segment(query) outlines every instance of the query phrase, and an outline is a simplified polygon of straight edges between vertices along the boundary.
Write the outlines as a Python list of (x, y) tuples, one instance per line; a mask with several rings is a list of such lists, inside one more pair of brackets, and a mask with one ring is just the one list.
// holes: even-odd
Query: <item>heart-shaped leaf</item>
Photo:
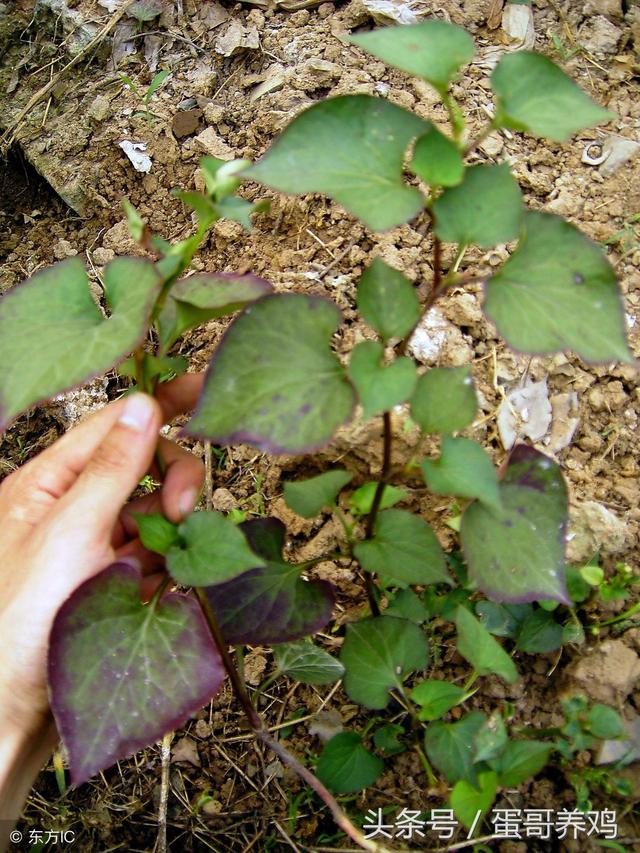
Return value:
[(424, 634), (418, 626), (410, 621), (390, 616), (378, 616), (348, 625), (339, 660), (345, 668), (344, 689), (351, 699), (371, 709), (384, 709), (389, 701), (389, 690), (395, 687), (400, 689), (406, 675), (413, 671), (425, 668), (428, 662), (428, 645)]
[(564, 546), (567, 517), (567, 490), (559, 468), (555, 462), (532, 448), (520, 444), (512, 452), (506, 472), (499, 488), (503, 508), (499, 514), (480, 503), (471, 503), (462, 514), (461, 539), (470, 576), (480, 589), (495, 601), (521, 603), (548, 599), (571, 605), (565, 583)]
[(243, 174), (271, 187), (289, 193), (324, 193), (340, 203), (372, 230), (385, 230), (407, 221), (419, 213), (424, 205), (424, 199), (418, 190), (405, 184), (402, 177), (403, 158), (411, 140), (423, 132), (426, 124), (422, 119), (387, 101), (366, 95), (349, 95), (326, 100), (311, 107), (299, 115), (290, 123), (263, 157)]
[(433, 205), (436, 235), (442, 240), (462, 245), (473, 244), (486, 249), (515, 239), (519, 236), (522, 220), (523, 208), (521, 191), (507, 164), (486, 165), (482, 164), (467, 168), (461, 183), (457, 186), (446, 189)]
[(468, 829), (477, 826), (478, 822), (489, 810), (495, 798), (498, 785), (497, 774), (492, 771), (477, 774), (477, 787), (472, 785), (464, 779), (458, 781), (451, 792), (449, 802), (458, 820)]
[(445, 92), (449, 83), (460, 67), (472, 59), (475, 49), (473, 40), (467, 32), (459, 27), (439, 20), (432, 19), (417, 24), (383, 28), (352, 36), (347, 39), (388, 64), (424, 79), (441, 92)]
[(228, 273), (208, 274), (194, 275), (176, 282), (171, 289), (165, 304), (158, 318), (159, 335), (162, 352), (167, 352), (183, 333), (206, 322), (235, 312), (265, 295), (273, 290), (271, 283), (252, 274), (236, 274)]
[(334, 682), (342, 678), (344, 672), (344, 668), (340, 661), (319, 647), (305, 640), (278, 645), (274, 649), (274, 657), (279, 670), (295, 680), (308, 684), (324, 684)]
[(161, 280), (152, 264), (141, 259), (117, 258), (106, 266), (104, 274), (105, 295), (112, 315), (106, 320), (91, 296), (86, 269), (79, 258), (71, 258), (38, 273), (0, 298), (0, 430), (5, 429), (13, 418), (33, 405), (105, 372), (135, 348), (146, 333), (154, 301), (160, 289)]
[(232, 644), (264, 644), (269, 645), (291, 641), (313, 634), (325, 625), (330, 619), (334, 602), (332, 586), (323, 580), (307, 581), (300, 577), (303, 567), (286, 563), (282, 557), (285, 534), (284, 525), (276, 518), (263, 518), (245, 522), (241, 527), (251, 547), (265, 562), (264, 567), (253, 569), (226, 583), (205, 589), (225, 639)]
[(284, 482), (284, 496), (286, 504), (296, 513), (306, 518), (313, 518), (319, 514), (323, 508), (328, 507), (334, 504), (338, 494), (352, 479), (352, 475), (343, 470), (332, 470), (303, 481)]
[(217, 444), (245, 443), (272, 453), (294, 453), (309, 452), (327, 444), (335, 429), (350, 417), (354, 404), (354, 393), (338, 360), (328, 346), (340, 320), (340, 312), (334, 303), (321, 297), (288, 293), (267, 296), (245, 309), (227, 331), (210, 364), (203, 392), (194, 416), (186, 428), (188, 434), (203, 437)]
[(464, 606), (459, 606), (456, 615), (456, 625), (458, 634), (457, 645), (458, 653), (468, 661), (480, 675), (497, 674), (510, 684), (518, 679), (518, 672), (512, 660), (499, 643), (475, 617)]
[(461, 437), (456, 438), (445, 436), (442, 442), (440, 458), (434, 461), (425, 459), (422, 464), (423, 476), (430, 490), (436, 494), (460, 496), (465, 498), (478, 499), (497, 510), (501, 508), (497, 471), (490, 457), (477, 442)]
[(548, 58), (534, 52), (517, 51), (504, 54), (491, 76), (491, 85), (498, 101), (493, 125), (526, 132), (561, 142), (567, 140), (575, 131), (612, 120), (616, 116), (598, 105), (590, 98)]
[(68, 752), (73, 784), (81, 784), (102, 769), (156, 741), (168, 731), (180, 727), (218, 691), (224, 676), (223, 665), (197, 601), (182, 594), (169, 593), (155, 604), (145, 605), (140, 600), (141, 575), (128, 564), (116, 563), (81, 585), (62, 606), (55, 618), (51, 634), (48, 665), (51, 705), (60, 735)]
[(624, 313), (614, 271), (601, 249), (575, 227), (558, 216), (529, 210), (525, 215), (523, 236), (515, 252), (486, 285), (484, 311), (510, 346), (524, 352), (545, 355), (571, 349), (588, 361), (608, 363), (616, 360), (634, 362), (625, 339)]
[(433, 187), (451, 187), (460, 184), (463, 179), (465, 168), (461, 152), (454, 142), (442, 133), (435, 125), (431, 125), (428, 131), (417, 140), (410, 165), (410, 169), (423, 181)]
[(166, 553), (167, 568), (172, 577), (179, 583), (186, 586), (211, 586), (228, 581), (251, 569), (256, 569), (266, 564), (248, 545), (244, 535), (238, 526), (218, 512), (209, 511), (192, 513), (177, 527), (178, 541), (172, 544)]
[(526, 741), (510, 741), (500, 755), (488, 763), (498, 772), (498, 780), (501, 787), (511, 788), (521, 784), (532, 776), (537, 774), (547, 764), (552, 748), (550, 744), (533, 740)]
[(134, 513), (140, 539), (145, 548), (159, 554), (165, 555), (172, 546), (180, 543), (180, 537), (178, 531), (178, 526), (172, 523), (159, 513), (146, 514), (142, 513)]
[(477, 400), (470, 368), (466, 366), (454, 368), (432, 368), (420, 377), (410, 402), (412, 418), (425, 433), (449, 433), (463, 429), (473, 422), (477, 409)]
[(357, 295), (357, 306), (360, 313), (369, 326), (377, 332), (385, 342), (394, 337), (403, 337), (408, 334), (420, 318), (420, 306), (418, 297), (412, 284), (402, 273), (386, 264), (381, 258), (375, 258), (363, 274), (358, 284)]
[[(350, 495), (348, 503), (350, 512), (354, 517), (359, 518), (370, 513), (378, 486), (377, 482), (370, 481), (365, 483), (357, 489)], [(378, 510), (383, 510), (391, 507), (404, 500), (408, 497), (408, 493), (404, 490), (392, 485), (385, 485), (382, 492), (382, 496)]]
[(451, 583), (446, 567), (446, 562), (443, 551), (435, 534), (429, 525), (419, 516), (407, 511), (395, 509), (389, 509), (380, 513), (376, 523), (374, 536), (370, 539), (358, 542), (354, 548), (354, 554), (365, 570), (382, 575), (388, 581), (399, 585), (416, 584)]
[(446, 681), (430, 679), (420, 683), (411, 691), (411, 699), (421, 707), (418, 713), (419, 719), (425, 721), (437, 720), (453, 707), (463, 701), (466, 694), (461, 687)]
[(472, 711), (456, 723), (446, 723), (439, 721), (430, 724), (425, 735), (425, 748), (430, 761), (445, 777), (450, 784), (454, 784), (463, 778), (471, 784), (476, 785), (478, 768), (474, 766), (474, 738), (487, 719), (480, 711)]
[(349, 376), (355, 386), (363, 411), (364, 420), (388, 410), (404, 402), (411, 396), (417, 381), (416, 367), (411, 358), (400, 356), (387, 366), (383, 365), (384, 349), (382, 343), (375, 341), (361, 341), (352, 351), (349, 364)]
[(373, 755), (363, 746), (361, 736), (355, 732), (341, 732), (333, 737), (325, 746), (316, 765), (316, 773), (321, 782), (336, 794), (344, 794), (356, 792), (373, 784), (379, 776), (384, 768), (383, 760)]
[(536, 609), (529, 614), (520, 625), (517, 636), (516, 648), (522, 652), (544, 654), (560, 648), (563, 642), (563, 626), (556, 621), (552, 614), (542, 609)]

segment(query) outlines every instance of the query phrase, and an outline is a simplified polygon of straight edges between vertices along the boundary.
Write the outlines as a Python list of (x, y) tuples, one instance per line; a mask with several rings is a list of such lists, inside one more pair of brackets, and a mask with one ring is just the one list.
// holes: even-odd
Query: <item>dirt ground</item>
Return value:
[[(119, 202), (128, 197), (157, 234), (175, 240), (191, 232), (190, 214), (171, 196), (171, 189), (199, 187), (198, 159), (205, 154), (256, 159), (295, 114), (318, 99), (338, 94), (375, 93), (444, 125), (447, 117), (428, 86), (390, 69), (340, 39), (351, 31), (373, 27), (375, 3), (357, 0), (344, 4), (261, 0), (248, 4), (163, 0), (161, 17), (140, 26), (126, 17), (14, 125), (26, 103), (111, 20), (119, 0), (10, 0), (0, 6), (0, 130), (11, 143), (0, 181), (0, 294), (44, 265), (74, 255), (85, 256), (93, 279), (114, 255), (142, 252), (129, 237)], [(505, 455), (497, 418), (504, 396), (528, 382), (546, 382), (552, 421), (534, 443), (559, 461), (571, 490), (572, 518), (568, 555), (577, 564), (599, 551), (608, 575), (622, 561), (639, 573), (640, 484), (636, 451), (640, 402), (635, 368), (590, 366), (569, 354), (546, 358), (518, 356), (506, 349), (480, 311), (480, 285), (449, 293), (432, 317), (431, 346), (418, 357), (424, 364), (472, 365), (482, 411), (472, 431), (499, 463)], [(534, 47), (555, 59), (591, 95), (618, 115), (608, 127), (580, 133), (564, 146), (496, 132), (475, 153), (476, 161), (508, 160), (531, 208), (563, 214), (607, 250), (622, 285), (631, 347), (640, 355), (640, 222), (640, 144), (620, 164), (610, 157), (598, 166), (600, 147), (619, 137), (640, 143), (640, 6), (636, 0), (534, 0)], [(225, 690), (174, 737), (169, 769), (168, 838), (173, 851), (316, 851), (344, 846), (331, 820), (288, 770), (252, 744), (230, 691)], [(270, 196), (274, 202), (249, 236), (236, 223), (218, 222), (194, 264), (198, 270), (255, 271), (280, 289), (328, 295), (345, 314), (336, 349), (342, 355), (369, 334), (355, 318), (355, 286), (367, 262), (377, 254), (408, 275), (425, 294), (432, 277), (430, 240), (424, 218), (382, 234), (371, 234), (327, 198)], [(69, 828), (77, 834), (72, 851), (155, 850), (162, 761), (160, 746), (147, 749), (82, 786), (60, 795), (52, 765), (44, 770), (28, 803), (22, 827)], [(317, 473), (339, 458), (361, 483), (378, 472), (381, 460), (380, 424), (355, 422), (325, 452), (299, 460), (269, 457), (244, 446), (214, 454), (214, 507), (277, 515), (289, 525), (291, 557), (309, 559), (327, 551), (340, 533), (331, 519), (310, 523), (291, 514), (282, 501), (282, 478)], [(509, 700), (515, 707), (514, 725), (554, 726), (560, 721), (558, 697), (576, 685), (596, 699), (640, 714), (640, 689), (619, 674), (639, 665), (640, 628), (613, 638), (607, 628), (596, 638), (550, 655), (520, 656), (523, 678), (511, 687), (486, 677), (471, 704), (489, 712)], [(496, 2), (446, 0), (435, 5), (425, 1), (394, 8), (450, 20), (470, 30), (479, 52), (453, 88), (474, 134), (486, 123), (492, 55), (509, 47)], [(265, 695), (262, 711), (271, 726), (302, 717), (288, 732), (287, 744), (305, 760), (320, 752), (318, 725), (360, 727), (359, 711), (341, 690), (312, 689), (280, 679)], [(0, 474), (8, 473), (47, 445), (85, 413), (119, 394), (124, 381), (112, 374), (23, 416), (0, 440)], [(409, 751), (391, 760), (376, 786), (348, 801), (353, 816), (380, 807), (423, 809), (442, 805), (441, 792), (428, 790), (417, 756)], [(501, 808), (574, 808), (575, 796), (562, 771), (549, 766), (534, 781), (498, 798)], [(348, 566), (324, 562), (316, 571), (339, 586), (335, 621), (320, 638), (328, 650), (339, 650), (342, 625), (361, 611), (366, 601), (361, 583)], [(623, 848), (640, 849), (638, 765), (628, 768), (635, 794), (627, 801), (597, 794), (593, 808), (617, 808)], [(413, 506), (435, 527), (444, 545), (451, 545), (450, 502), (428, 496), (418, 479), (403, 478)], [(195, 370), (204, 369), (226, 326), (219, 320), (188, 336), (179, 348)], [(510, 853), (528, 850), (596, 850), (592, 839), (574, 842), (490, 841), (489, 849)], [(468, 670), (445, 636), (431, 677), (464, 677)], [(254, 648), (245, 659), (249, 683), (256, 686), (273, 665), (270, 649)], [(398, 418), (394, 461), (399, 467), (418, 450), (418, 439)], [(143, 93), (158, 69), (172, 74), (144, 108), (119, 74), (127, 74)], [(493, 268), (507, 255), (505, 247), (487, 253), (468, 251), (460, 269)], [(144, 143), (153, 165), (147, 175), (135, 170), (119, 143)], [(587, 622), (607, 619), (633, 602), (596, 603), (583, 615)], [(243, 192), (250, 200), (268, 195), (249, 182)], [(383, 719), (396, 718), (403, 709), (393, 705)]]

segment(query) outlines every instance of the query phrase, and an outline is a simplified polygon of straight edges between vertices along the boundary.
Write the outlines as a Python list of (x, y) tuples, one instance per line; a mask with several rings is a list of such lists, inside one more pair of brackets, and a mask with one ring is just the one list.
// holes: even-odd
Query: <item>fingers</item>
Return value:
[(158, 445), (158, 451), (165, 464), (164, 482), (161, 491), (162, 510), (167, 518), (174, 523), (180, 522), (194, 509), (203, 486), (205, 471), (202, 461), (190, 452), (176, 444), (165, 439), (161, 439)]
[(121, 509), (149, 467), (153, 455), (162, 418), (161, 411), (156, 401), (146, 395), (136, 393), (125, 398), (123, 406), (118, 409), (117, 419), (97, 447), (73, 485), (59, 501), (53, 511), (58, 520), (67, 516), (70, 524), (76, 527), (80, 518), (86, 533), (97, 540), (104, 536), (108, 542)]
[(169, 382), (160, 384), (157, 389), (155, 395), (162, 409), (165, 422), (169, 422), (178, 415), (191, 411), (195, 406), (201, 393), (204, 381), (204, 373), (196, 373), (194, 374), (185, 374)]

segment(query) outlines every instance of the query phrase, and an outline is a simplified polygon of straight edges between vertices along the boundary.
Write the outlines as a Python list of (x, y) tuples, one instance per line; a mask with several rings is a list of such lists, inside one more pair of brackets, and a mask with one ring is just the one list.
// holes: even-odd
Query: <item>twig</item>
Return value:
[(168, 732), (163, 738), (161, 745), (161, 785), (158, 809), (158, 830), (155, 848), (156, 853), (167, 853), (167, 811), (169, 791), (170, 748), (173, 737), (173, 732)]
[(102, 41), (117, 24), (135, 0), (128, 0), (121, 8), (117, 10), (107, 23), (81, 51), (75, 56), (42, 87), (32, 96), (0, 138), (0, 151), (3, 155), (14, 142), (17, 134), (24, 120), (34, 107), (54, 89), (63, 74), (84, 60)]
[(204, 445), (205, 480), (205, 493), (206, 509), (210, 511), (213, 505), (213, 484), (212, 461), (212, 456), (211, 443), (205, 440)]

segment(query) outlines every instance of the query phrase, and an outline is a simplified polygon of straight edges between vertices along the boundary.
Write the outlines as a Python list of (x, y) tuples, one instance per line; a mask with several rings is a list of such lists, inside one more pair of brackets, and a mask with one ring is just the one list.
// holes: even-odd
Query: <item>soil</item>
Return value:
[[(15, 133), (0, 183), (0, 294), (53, 260), (83, 254), (94, 282), (114, 255), (142, 252), (129, 236), (119, 202), (128, 197), (155, 232), (175, 241), (192, 231), (191, 217), (170, 191), (201, 186), (200, 156), (257, 158), (293, 116), (321, 97), (350, 93), (379, 94), (444, 126), (447, 117), (428, 87), (388, 68), (342, 40), (342, 35), (373, 26), (372, 3), (358, 0), (345, 4), (259, 0), (252, 5), (164, 0), (161, 18), (136, 28), (128, 17), (30, 109)], [(570, 354), (533, 359), (509, 352), (481, 313), (479, 284), (445, 296), (430, 318), (429, 346), (414, 354), (424, 364), (471, 365), (483, 412), (469, 434), (481, 441), (498, 463), (506, 457), (497, 418), (504, 397), (531, 381), (547, 383), (552, 419), (535, 445), (559, 460), (571, 491), (572, 519), (568, 556), (577, 563), (597, 553), (608, 576), (623, 561), (637, 574), (640, 501), (636, 447), (640, 404), (636, 370), (628, 366), (591, 367)], [(640, 157), (631, 145), (627, 162), (598, 166), (583, 162), (609, 135), (640, 142), (640, 7), (635, 0), (533, 0), (535, 48), (551, 56), (591, 95), (618, 115), (608, 128), (579, 133), (565, 146), (496, 132), (476, 152), (477, 161), (510, 161), (530, 207), (563, 214), (597, 242), (605, 243), (623, 289), (631, 348), (640, 353), (640, 232), (631, 220), (640, 210)], [(252, 743), (230, 690), (225, 689), (173, 739), (167, 821), (172, 850), (279, 851), (345, 847), (331, 820), (290, 771)], [(335, 346), (342, 357), (369, 334), (355, 316), (355, 286), (366, 264), (377, 254), (407, 274), (425, 296), (432, 277), (430, 238), (423, 218), (383, 234), (372, 234), (325, 197), (290, 198), (271, 193), (272, 204), (248, 236), (236, 223), (218, 222), (195, 262), (196, 270), (255, 271), (283, 290), (323, 294), (337, 301), (345, 318)], [(155, 851), (162, 758), (159, 744), (61, 796), (52, 765), (44, 770), (27, 805), (21, 828), (69, 828), (75, 832), (74, 851)], [(381, 464), (380, 424), (354, 422), (322, 453), (301, 459), (273, 458), (241, 445), (216, 455), (214, 507), (277, 515), (289, 526), (289, 556), (309, 560), (331, 548), (341, 531), (329, 517), (306, 522), (289, 511), (282, 500), (282, 480), (317, 473), (336, 460), (353, 472), (357, 484), (376, 476)], [(560, 721), (558, 698), (575, 688), (628, 712), (640, 710), (638, 630), (616, 637), (605, 627), (598, 636), (553, 655), (519, 656), (522, 679), (513, 686), (485, 678), (469, 705), (489, 712), (511, 702), (515, 725), (554, 726)], [(0, 128), (11, 132), (21, 109), (110, 18), (117, 2), (43, 0), (0, 3)], [(281, 679), (264, 694), (263, 711), (270, 726), (303, 715), (308, 719), (292, 727), (286, 743), (302, 759), (318, 754), (325, 725), (360, 729), (365, 720), (341, 689), (310, 688)], [(25, 462), (86, 413), (121, 392), (124, 381), (111, 375), (25, 415), (0, 439), (0, 475)], [(470, 30), (479, 51), (454, 88), (474, 136), (486, 121), (491, 53), (508, 46), (500, 23), (499, 2), (444, 0), (433, 12)], [(442, 791), (429, 790), (417, 755), (409, 751), (390, 760), (376, 785), (348, 802), (353, 815), (381, 806), (421, 810), (443, 806)], [(339, 650), (344, 624), (361, 613), (366, 602), (361, 581), (347, 564), (321, 563), (314, 571), (338, 586), (335, 621), (319, 639), (330, 652)], [(548, 766), (534, 781), (499, 797), (499, 808), (574, 808), (575, 794), (561, 769)], [(449, 501), (428, 496), (418, 479), (404, 478), (409, 501), (434, 526), (444, 546), (453, 544)], [(227, 324), (218, 320), (187, 336), (178, 351), (189, 356), (192, 371), (204, 369)], [(594, 808), (617, 808), (621, 843), (639, 850), (640, 821), (631, 801), (594, 791)], [(400, 473), (407, 458), (433, 446), (403, 426), (407, 416), (396, 414), (394, 464)], [(465, 680), (469, 669), (444, 635), (429, 676)], [(490, 841), (491, 850), (596, 850), (595, 842), (583, 836), (577, 841), (539, 842)], [(273, 668), (271, 650), (255, 648), (246, 657), (248, 680), (255, 685)], [(468, 250), (460, 269), (493, 268), (507, 255), (505, 246), (489, 253)], [(142, 93), (161, 67), (173, 72), (145, 107), (121, 78), (125, 73)], [(120, 145), (123, 140), (144, 144), (153, 164), (147, 175), (135, 170)], [(592, 604), (583, 615), (586, 622), (607, 619), (633, 601)], [(264, 191), (249, 183), (242, 192), (250, 199), (266, 197)], [(384, 720), (402, 717), (397, 703), (384, 713)], [(636, 764), (628, 771), (639, 795)], [(415, 4), (419, 14), (432, 14), (428, 4)]]

